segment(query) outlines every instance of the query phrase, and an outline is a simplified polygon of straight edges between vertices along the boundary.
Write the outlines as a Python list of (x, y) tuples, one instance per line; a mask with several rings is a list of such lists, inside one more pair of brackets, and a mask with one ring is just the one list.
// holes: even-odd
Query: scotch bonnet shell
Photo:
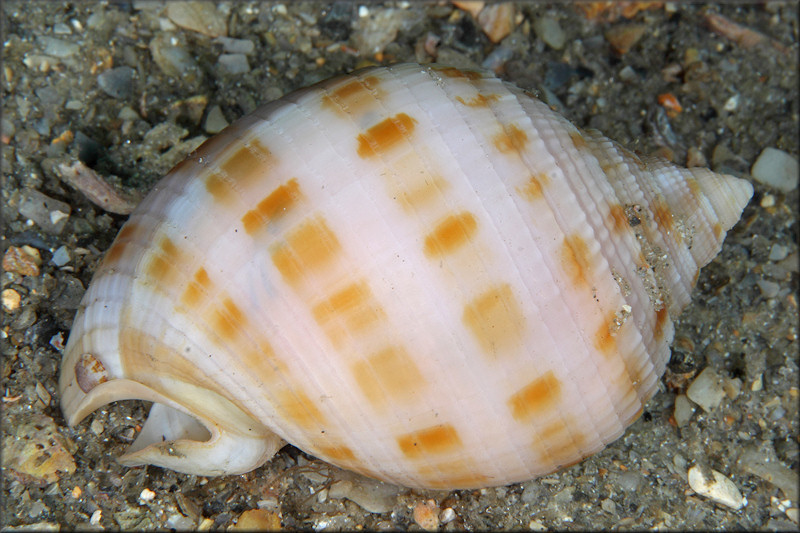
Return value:
[(109, 401), (137, 398), (155, 402), (141, 433), (121, 461), (128, 465), (151, 464), (202, 475), (243, 473), (260, 466), (287, 442), (336, 465), (399, 485), (435, 488), (475, 488), (527, 480), (583, 459), (619, 437), (654, 393), (669, 357), (674, 318), (688, 302), (700, 268), (713, 259), (753, 193), (749, 182), (703, 169), (682, 169), (660, 159), (638, 157), (597, 133), (581, 131), (529, 94), (486, 73), (406, 64), (360, 71), (288, 95), (239, 120), (173, 169), (135, 210), (104, 257), (78, 311), (64, 355), (60, 383), (63, 410), (72, 425)]

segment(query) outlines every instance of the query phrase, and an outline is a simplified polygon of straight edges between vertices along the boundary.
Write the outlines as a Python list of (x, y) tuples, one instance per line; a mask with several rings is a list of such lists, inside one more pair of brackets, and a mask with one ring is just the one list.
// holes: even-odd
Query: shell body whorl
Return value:
[(687, 303), (699, 269), (713, 258), (753, 192), (748, 182), (702, 169), (681, 169), (660, 160), (641, 159), (596, 133), (582, 132), (527, 93), (484, 73), (408, 64), (368, 70), (324, 82), (263, 107), (210, 140), (168, 174), (133, 213), (106, 254), (82, 302), (65, 351), (60, 382), (63, 410), (72, 424), (109, 401), (136, 397), (156, 402), (141, 435), (123, 459), (128, 464), (150, 463), (197, 474), (241, 473), (261, 465), (286, 441), (334, 464), (401, 485), (438, 488), (475, 488), (531, 479), (592, 454), (622, 434), (655, 391), (668, 359), (673, 319)]

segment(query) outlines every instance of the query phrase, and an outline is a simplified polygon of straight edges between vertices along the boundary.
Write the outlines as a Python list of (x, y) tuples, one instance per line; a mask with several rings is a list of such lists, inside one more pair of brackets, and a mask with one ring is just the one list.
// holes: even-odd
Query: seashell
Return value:
[(656, 158), (640, 158), (597, 133), (581, 131), (529, 94), (488, 74), (445, 67), (408, 64), (361, 71), (321, 83), (264, 106), (211, 139), (169, 173), (131, 215), (101, 263), (76, 315), (62, 364), (60, 386), (63, 411), (72, 425), (109, 401), (138, 398), (155, 402), (141, 433), (121, 460), (126, 465), (153, 464), (183, 472), (207, 475), (244, 473), (263, 464), (286, 442), (341, 467), (396, 484), (432, 488), (476, 488), (527, 480), (579, 461), (619, 437), (654, 393), (669, 357), (674, 319), (687, 304), (700, 268), (712, 260), (753, 193), (749, 182), (703, 169), (683, 169)]

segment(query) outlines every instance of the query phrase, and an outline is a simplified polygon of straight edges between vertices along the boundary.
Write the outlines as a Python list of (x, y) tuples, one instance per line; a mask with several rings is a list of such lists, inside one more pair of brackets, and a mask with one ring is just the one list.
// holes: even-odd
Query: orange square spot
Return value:
[(268, 224), (282, 216), (300, 200), (301, 196), (298, 183), (296, 178), (292, 178), (284, 184), (277, 188), (260, 202), (255, 209), (248, 211), (242, 218), (242, 222), (247, 233), (252, 234)]
[(334, 343), (338, 344), (344, 339), (347, 330), (350, 334), (362, 331), (376, 322), (385, 318), (385, 314), (383, 310), (374, 299), (368, 286), (364, 280), (352, 284), (337, 292), (313, 307), (312, 312), (317, 322), (326, 329), (326, 332)]
[(367, 77), (353, 80), (343, 84), (328, 92), (322, 98), (323, 105), (328, 108), (340, 113), (348, 113), (359, 114), (364, 113), (373, 106), (376, 105), (375, 93), (378, 89), (379, 81), (375, 76), (368, 76)]
[(153, 252), (146, 268), (146, 273), (155, 283), (163, 288), (167, 288), (174, 284), (179, 274), (178, 267), (182, 259), (180, 251), (168, 237), (162, 237), (157, 250)]
[(278, 408), (284, 413), (287, 421), (295, 423), (302, 428), (316, 430), (326, 423), (325, 417), (310, 398), (300, 389), (301, 385), (298, 383), (293, 386), (291, 391), (285, 390), (278, 393), (277, 397), (279, 404)]
[(512, 415), (515, 420), (523, 423), (527, 422), (534, 416), (548, 409), (554, 408), (560, 397), (561, 393), (561, 389), (560, 382), (551, 370), (531, 382), (509, 398), (508, 403)]
[(267, 176), (273, 164), (273, 157), (270, 151), (257, 139), (251, 139), (247, 144), (239, 149), (226, 160), (219, 165), (223, 172), (238, 185), (246, 186), (257, 179)]
[(350, 463), (355, 462), (356, 458), (352, 449), (344, 445), (340, 445), (336, 446), (321, 446), (317, 447), (315, 455), (319, 454), (322, 458), (333, 462), (346, 463), (350, 464)]
[(490, 103), (499, 100), (499, 94), (491, 94), (486, 96), (480, 93), (475, 96), (469, 100), (465, 100), (461, 97), (457, 95), (456, 100), (460, 103), (469, 107), (489, 107)]
[(494, 146), (502, 153), (509, 153), (515, 151), (519, 152), (523, 150), (528, 140), (526, 133), (514, 124), (510, 124), (506, 125), (503, 125), (503, 131), (495, 136), (493, 139)]
[(361, 158), (379, 156), (390, 150), (400, 143), (404, 139), (409, 138), (413, 133), (416, 121), (404, 113), (400, 113), (392, 117), (388, 118), (373, 126), (357, 137), (358, 143), (357, 153)]
[(275, 382), (282, 375), (286, 376), (288, 373), (288, 369), (284, 362), (279, 359), (270, 344), (264, 340), (258, 340), (256, 348), (249, 348), (238, 353), (241, 360), (242, 367), (255, 376), (260, 382), (265, 383)]
[(378, 407), (384, 407), (387, 401), (391, 403), (408, 399), (416, 393), (424, 383), (424, 379), (417, 366), (402, 347), (389, 347), (361, 361), (356, 362), (351, 369), (359, 386), (372, 405)]
[(416, 471), (425, 478), (425, 483), (431, 487), (436, 488), (448, 489), (461, 488), (477, 488), (484, 487), (490, 484), (488, 476), (477, 472), (480, 470), (474, 460), (466, 459), (461, 459), (453, 460), (435, 463), (431, 465), (421, 465)]
[(188, 285), (181, 299), (181, 303), (187, 307), (193, 307), (198, 305), (201, 299), (206, 298), (212, 286), (212, 284), (204, 268), (200, 267), (195, 273), (192, 279)]
[(473, 215), (469, 211), (456, 214), (450, 215), (438, 224), (430, 234), (425, 238), (424, 251), (429, 258), (440, 257), (455, 251), (470, 241), (477, 229), (477, 223)]
[(288, 235), (285, 242), (273, 248), (271, 255), (273, 263), (287, 282), (293, 285), (297, 285), (304, 275), (308, 275), (329, 265), (340, 251), (340, 245), (336, 237), (323, 218), (317, 217), (305, 221)]
[(235, 198), (234, 193), (234, 184), (233, 179), (216, 172), (213, 172), (208, 175), (205, 181), (205, 185), (208, 192), (213, 197), (214, 201), (223, 204), (229, 204)]
[(216, 309), (212, 313), (212, 322), (215, 333), (224, 339), (229, 341), (237, 337), (246, 323), (246, 319), (243, 313), (230, 298), (225, 298), (222, 302), (222, 306)]
[(527, 183), (518, 190), (530, 201), (534, 201), (543, 197), (543, 189), (550, 183), (550, 177), (545, 173), (541, 173), (536, 175), (532, 175)]
[(563, 268), (571, 283), (576, 286), (585, 285), (589, 285), (589, 277), (591, 273), (589, 259), (590, 261), (589, 249), (585, 241), (578, 234), (574, 234), (564, 238), (560, 252)]
[(419, 458), (431, 454), (441, 454), (449, 452), (462, 447), (462, 443), (455, 428), (451, 425), (447, 424), (443, 424), (428, 428), (402, 436), (397, 439), (398, 444), (401, 450), (407, 457), (414, 458)]
[(493, 358), (520, 345), (522, 332), (525, 326), (525, 318), (509, 284), (502, 284), (487, 291), (476, 298), (465, 307), (462, 319), (463, 323), (467, 326), (486, 354)]

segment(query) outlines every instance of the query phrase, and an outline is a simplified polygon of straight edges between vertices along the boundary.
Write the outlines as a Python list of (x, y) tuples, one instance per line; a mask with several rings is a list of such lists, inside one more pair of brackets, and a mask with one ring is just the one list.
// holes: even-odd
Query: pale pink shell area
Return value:
[(100, 266), (76, 317), (65, 355), (61, 379), (64, 409), (72, 424), (109, 401), (135, 397), (157, 402), (147, 434), (124, 459), (130, 464), (151, 463), (197, 474), (239, 473), (258, 467), (285, 441), (334, 464), (401, 485), (442, 488), (482, 487), (530, 479), (586, 457), (620, 436), (654, 393), (668, 359), (673, 319), (687, 303), (699, 269), (713, 258), (753, 192), (747, 181), (698, 169), (685, 170), (657, 160), (642, 160), (598, 134), (578, 130), (535, 98), (487, 74), (408, 64), (369, 70), (331, 80), (268, 105), (214, 137), (166, 177), (130, 217)]

